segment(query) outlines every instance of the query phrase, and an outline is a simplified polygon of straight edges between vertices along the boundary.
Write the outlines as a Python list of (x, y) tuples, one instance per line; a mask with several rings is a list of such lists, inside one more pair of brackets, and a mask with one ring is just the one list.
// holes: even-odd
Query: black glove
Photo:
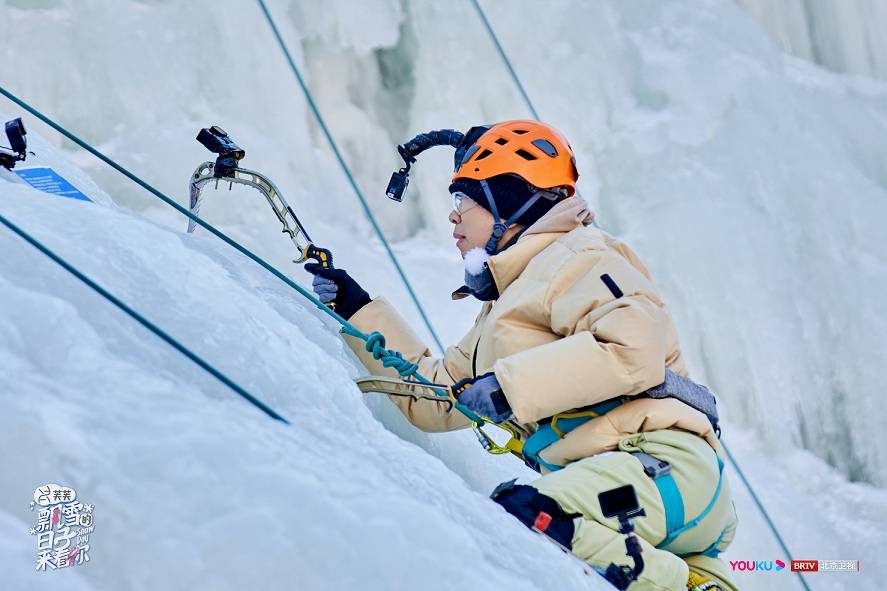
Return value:
[(314, 275), (313, 290), (324, 304), (335, 302), (335, 311), (341, 316), (347, 320), (362, 307), (372, 301), (369, 295), (344, 269), (324, 269), (319, 263), (308, 263), (304, 265), (304, 269)]
[(497, 379), (495, 373), (491, 372), (475, 378), (464, 378), (452, 386), (452, 391), (458, 402), (464, 405), (473, 411), (498, 423), (503, 422), (512, 417), (512, 411)]

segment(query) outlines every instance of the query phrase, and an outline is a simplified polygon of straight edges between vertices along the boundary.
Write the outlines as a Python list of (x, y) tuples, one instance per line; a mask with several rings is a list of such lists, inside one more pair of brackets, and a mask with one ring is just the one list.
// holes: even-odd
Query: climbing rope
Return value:
[[(720, 441), (723, 447), (729, 460), (751, 495), (752, 498), (770, 528), (774, 534), (779, 544), (786, 556), (791, 557), (792, 555), (765, 508), (736, 461), (723, 441)], [(806, 591), (811, 591), (800, 571), (795, 571), (802, 586)]]
[[(471, 0), (475, 7), (480, 19), (524, 101), (532, 114), (534, 119), (539, 120), (539, 115), (530, 99), (513, 66), (483, 10), (478, 0)], [(791, 556), (788, 548), (775, 525), (770, 518), (758, 496), (750, 483), (745, 477), (737, 462), (729, 451), (725, 442), (721, 441), (721, 445), (724, 449), (730, 462), (742, 481), (786, 555)], [(810, 591), (801, 572), (795, 572), (805, 590)], [(598, 226), (595, 219), (594, 226)]]
[[(424, 384), (432, 384), (419, 374), (417, 365), (403, 358), (402, 353), (385, 348), (385, 337), (380, 333), (376, 332), (365, 334), (328, 307), (313, 295), (274, 267), (215, 227), (192, 213), (158, 190), (98, 150), (2, 87), (0, 87), (1, 94), (21, 107), (146, 190), (177, 211), (258, 264), (310, 301), (320, 310), (332, 318), (342, 326), (342, 332), (365, 341), (367, 350), (386, 367), (393, 367), (403, 378), (409, 378)], [(478, 429), (487, 423), (484, 419), (463, 405), (455, 402), (454, 407), (467, 417)], [(442, 398), (449, 400), (447, 392), (440, 388), (431, 388)]]
[(480, 18), (504, 64), (532, 115), (535, 120), (540, 120), (538, 113), (523, 86), (512, 65), (489, 22), (478, 0), (471, 0)]
[(272, 30), (278, 44), (291, 70), (303, 92), (306, 100), (347, 179), (359, 201), (367, 218), (370, 222), (414, 303), (424, 323), (442, 354), (445, 350), (414, 290), (399, 262), (383, 233), (353, 175), (346, 163), (314, 100), (312, 95), (292, 57), (281, 35), (271, 14), (263, 0), (257, 0), (261, 10)]
[[(432, 383), (418, 374), (418, 365), (404, 359), (399, 352), (386, 349), (384, 336), (377, 332), (367, 335), (349, 323), (271, 265), (214, 227), (195, 216), (168, 197), (11, 93), (0, 87), (1, 94), (166, 203), (267, 270), (311, 301), (320, 309), (342, 325), (342, 332), (366, 341), (366, 349), (386, 367), (393, 367), (403, 378), (411, 378), (426, 385)], [(325, 136), (374, 229), (401, 277), (425, 324), (441, 351), (443, 347), (403, 270), (383, 234), (353, 176), (343, 158), (289, 52), (269, 11), (263, 0), (257, 0)], [(157, 327), (151, 328), (149, 321), (103, 290), (49, 251), (22, 233), (1, 216), (4, 224), (114, 303), (249, 401), (274, 418), (287, 421), (199, 358)], [(478, 1), (472, 0), (482, 22), (528, 108), (537, 121), (539, 116)], [(721, 442), (727, 455), (787, 556), (792, 556), (776, 527), (765, 510), (762, 503), (725, 444)], [(454, 406), (479, 428), (485, 424), (485, 420), (457, 402)], [(805, 590), (810, 590), (799, 571), (797, 576)], [(438, 394), (445, 398), (446, 393), (440, 390)]]
[(155, 324), (113, 295), (59, 256), (39, 241), (0, 213), (0, 222), (10, 230), (102, 296), (128, 315), (141, 324), (246, 400), (272, 418), (286, 424), (291, 424), (286, 419), (204, 360), (179, 341), (164, 331)]

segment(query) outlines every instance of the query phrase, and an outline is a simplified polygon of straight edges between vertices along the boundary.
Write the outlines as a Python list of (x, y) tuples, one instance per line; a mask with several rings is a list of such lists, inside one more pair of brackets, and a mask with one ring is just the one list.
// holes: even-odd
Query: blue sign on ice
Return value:
[(43, 192), (70, 198), (92, 202), (89, 198), (51, 168), (47, 167), (35, 167), (31, 168), (17, 169), (13, 170), (21, 179), (34, 188)]

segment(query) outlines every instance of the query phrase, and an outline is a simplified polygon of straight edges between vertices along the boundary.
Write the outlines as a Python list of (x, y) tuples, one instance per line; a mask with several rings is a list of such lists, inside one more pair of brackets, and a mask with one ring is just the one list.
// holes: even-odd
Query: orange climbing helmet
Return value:
[(457, 166), (452, 180), (464, 179), (487, 180), (502, 174), (511, 174), (519, 176), (538, 189), (566, 188), (569, 197), (575, 193), (578, 174), (572, 149), (568, 141), (558, 130), (547, 124), (530, 120), (509, 120), (491, 126), (485, 130), (474, 128), (482, 133), (472, 145), (468, 147)]

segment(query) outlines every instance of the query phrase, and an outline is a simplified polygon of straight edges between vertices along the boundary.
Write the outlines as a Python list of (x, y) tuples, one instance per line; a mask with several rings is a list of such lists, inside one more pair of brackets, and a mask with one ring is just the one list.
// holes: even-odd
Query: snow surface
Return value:
[[(95, 589), (348, 587), (373, 581), (381, 588), (476, 585), (475, 564), (493, 589), (588, 585), (569, 560), (528, 534), (484, 498), (497, 482), (532, 475), (517, 462), (483, 455), (469, 432), (429, 436), (412, 429), (384, 399), (362, 400), (349, 380), (359, 372), (330, 325), (283, 284), (204, 234), (184, 236), (185, 221), (122, 177), (25, 116), (34, 150), (104, 205), (73, 203), (0, 182), (0, 209), (294, 421), (291, 429), (274, 424), (17, 239), (0, 232), (0, 451), (0, 546), (0, 572), (11, 573), (11, 589), (53, 584), (70, 573), (37, 574), (17, 560), (33, 550), (27, 501), (37, 484), (64, 478), (98, 506), (95, 554), (78, 583)], [(724, 438), (758, 489), (795, 558), (862, 559), (860, 575), (807, 577), (812, 589), (874, 588), (887, 572), (876, 551), (887, 543), (887, 451), (873, 443), (887, 419), (880, 395), (887, 322), (881, 311), (887, 280), (887, 151), (887, 84), (828, 72), (781, 52), (750, 14), (728, 0), (610, 2), (483, 4), (542, 116), (567, 132), (577, 152), (581, 191), (598, 212), (600, 225), (626, 239), (649, 264), (675, 315), (692, 372), (719, 392), (727, 424)], [(187, 177), (209, 155), (192, 139), (199, 127), (218, 122), (248, 151), (246, 164), (272, 176), (313, 233), (374, 294), (385, 294), (415, 321), (417, 316), (360, 212), (257, 9), (250, 2), (217, 2), (0, 0), (1, 82), (185, 203)], [(442, 148), (422, 156), (403, 206), (389, 204), (381, 192), (398, 161), (392, 147), (420, 131), (528, 115), (469, 3), (371, 1), (269, 4), (336, 137), (446, 344), (461, 336), (477, 312), (475, 301), (449, 302), (463, 270), (448, 239), (446, 187), (452, 153)], [(289, 262), (293, 250), (259, 196), (237, 188), (209, 196), (203, 214), (301, 282), (306, 276)], [(741, 525), (725, 561), (784, 558), (732, 471)], [(735, 576), (744, 590), (797, 586), (790, 573)], [(41, 143), (40, 131), (64, 153)], [(5, 102), (6, 117), (23, 114)]]
[(0, 419), (5, 468), (0, 476), (0, 506), (4, 511), (2, 540), (15, 551), (3, 555), (0, 569), (15, 590), (59, 584), (54, 573), (34, 574), (33, 559), (21, 560), (35, 540), (26, 534), (28, 489), (48, 478), (75, 483), (81, 497), (96, 505), (91, 562), (78, 573), (98, 589), (273, 589), (294, 588), (341, 589), (360, 587), (451, 589), (472, 584), (481, 572), (490, 588), (537, 589), (556, 575), (566, 588), (588, 588), (591, 583), (576, 565), (485, 499), (507, 469), (489, 470), (472, 461), (473, 479), (463, 478), (423, 450), (398, 438), (374, 418), (351, 379), (358, 373), (350, 355), (327, 321), (282, 283), (217, 241), (173, 232), (125, 211), (43, 195), (30, 188), (2, 182), (3, 213), (111, 291), (175, 335), (291, 421), (290, 427), (267, 418), (9, 232), (0, 233), (0, 296), (5, 312), (0, 323), (3, 409)]

